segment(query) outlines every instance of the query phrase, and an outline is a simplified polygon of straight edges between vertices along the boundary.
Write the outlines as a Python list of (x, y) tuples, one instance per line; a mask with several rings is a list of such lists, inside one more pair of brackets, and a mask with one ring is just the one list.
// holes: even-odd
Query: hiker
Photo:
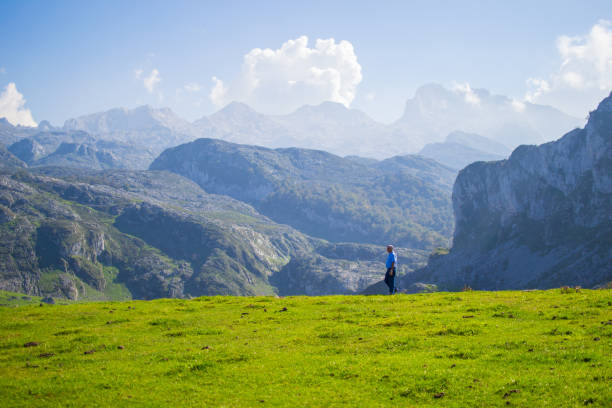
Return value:
[(392, 295), (398, 291), (395, 284), (396, 280), (397, 255), (395, 254), (393, 245), (388, 245), (387, 247), (388, 257), (387, 255), (386, 266), (387, 270), (385, 276), (384, 281), (389, 288), (389, 294)]

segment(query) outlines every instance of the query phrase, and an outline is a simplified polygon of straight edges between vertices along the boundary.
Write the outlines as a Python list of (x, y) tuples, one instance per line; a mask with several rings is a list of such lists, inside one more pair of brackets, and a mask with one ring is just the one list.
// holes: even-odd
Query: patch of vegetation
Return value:
[(5, 291), (0, 291), (0, 306), (9, 306), (13, 307), (29, 305), (34, 304), (39, 304), (42, 298), (37, 296), (26, 295), (24, 294)]
[[(443, 293), (385, 296), (271, 297), (203, 297), (190, 300), (168, 299), (145, 301), (76, 303), (38, 307), (38, 299), (32, 297), (29, 307), (19, 295), (0, 292), (0, 301), (21, 305), (14, 308), (0, 307), (0, 393), (4, 406), (211, 406), (251, 407), (256, 406), (451, 406), (612, 406), (612, 364), (609, 354), (612, 344), (612, 290), (586, 290), (568, 295), (555, 291)], [(550, 319), (554, 315), (564, 315), (567, 319)]]
[(434, 249), (431, 255), (434, 256), (440, 256), (449, 254), (449, 249), (444, 247), (438, 247)]

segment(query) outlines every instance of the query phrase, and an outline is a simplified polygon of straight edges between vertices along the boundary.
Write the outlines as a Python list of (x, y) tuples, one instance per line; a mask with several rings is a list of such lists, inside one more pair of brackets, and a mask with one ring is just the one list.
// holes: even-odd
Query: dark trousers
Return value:
[[(394, 294), (397, 290), (395, 284), (397, 274), (396, 273), (396, 269), (395, 267), (393, 268), (387, 268), (387, 271), (385, 275), (384, 281), (387, 286), (388, 286), (390, 294)], [(393, 272), (393, 275), (391, 275), (391, 272)]]

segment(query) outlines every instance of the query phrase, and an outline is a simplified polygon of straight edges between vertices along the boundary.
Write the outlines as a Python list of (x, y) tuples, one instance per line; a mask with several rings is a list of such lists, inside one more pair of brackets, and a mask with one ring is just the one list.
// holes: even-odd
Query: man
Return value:
[(389, 294), (392, 295), (397, 291), (395, 284), (396, 277), (396, 273), (397, 257), (395, 253), (392, 245), (388, 245), (387, 247), (388, 257), (387, 255), (386, 266), (387, 270), (385, 276), (384, 281), (389, 288)]

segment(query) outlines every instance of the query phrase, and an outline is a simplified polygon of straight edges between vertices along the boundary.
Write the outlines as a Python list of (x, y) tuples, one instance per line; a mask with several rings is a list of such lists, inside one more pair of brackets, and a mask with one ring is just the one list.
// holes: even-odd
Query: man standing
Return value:
[(388, 245), (387, 247), (388, 257), (387, 255), (386, 266), (387, 270), (385, 276), (384, 281), (389, 288), (389, 295), (396, 293), (397, 289), (395, 285), (396, 273), (397, 257), (395, 253), (392, 245)]

